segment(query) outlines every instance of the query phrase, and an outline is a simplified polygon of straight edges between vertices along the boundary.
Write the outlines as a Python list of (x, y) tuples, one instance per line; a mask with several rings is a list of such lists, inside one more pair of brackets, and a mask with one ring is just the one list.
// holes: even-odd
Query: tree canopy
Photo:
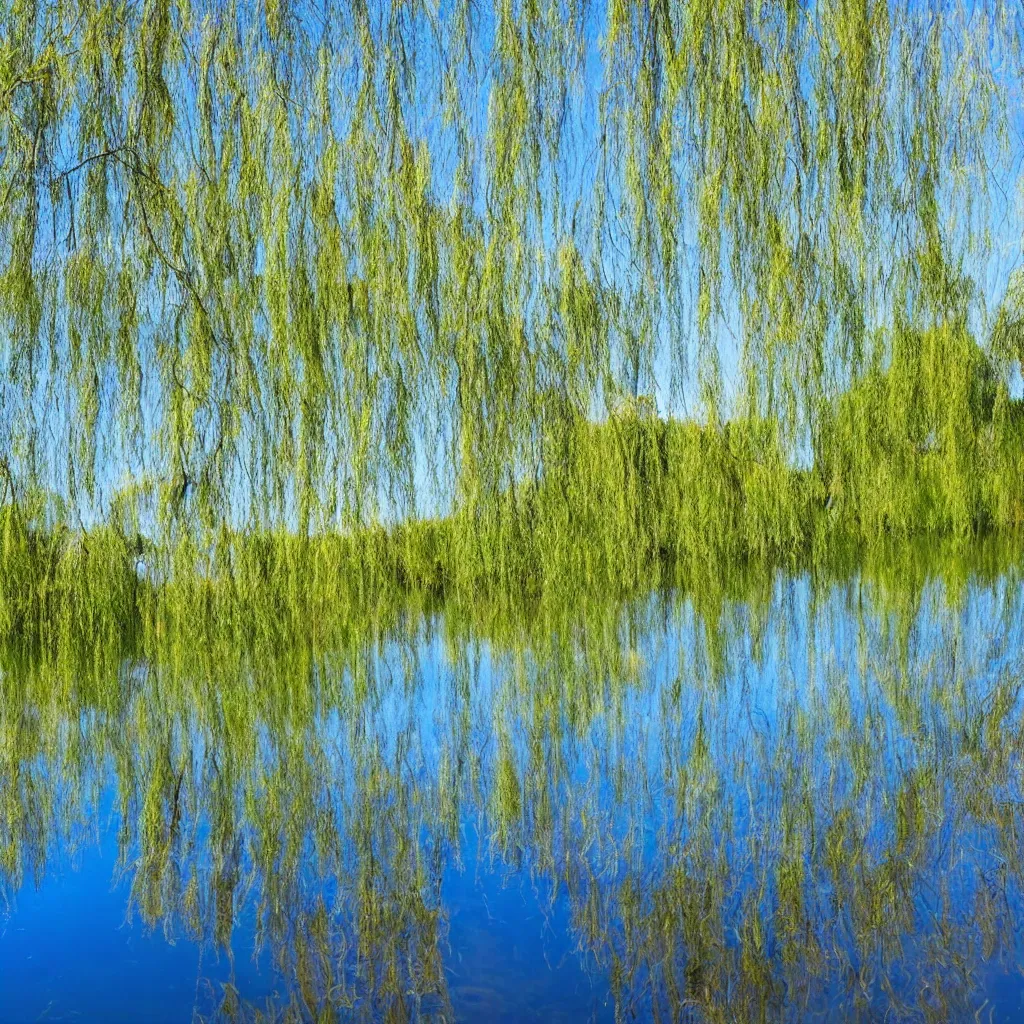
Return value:
[[(870, 458), (870, 436), (835, 430), (835, 402), (866, 375), (888, 369), (892, 392), (917, 401), (920, 363), (898, 353), (908, 331), (977, 337), (990, 352), (1004, 410), (1011, 364), (1020, 357), (1015, 299), (1000, 312), (1007, 246), (1020, 247), (1014, 208), (1021, 147), (1022, 15), (1012, 4), (899, 0), (607, 0), (309, 0), (6, 0), (0, 19), (0, 502), (24, 513), (48, 493), (45, 518), (72, 527), (114, 523), (203, 550), (224, 530), (350, 531), (458, 509), (500, 538), (523, 509), (508, 499), (522, 481), (561, 474), (564, 500), (581, 508), (580, 464), (607, 458), (589, 427), (632, 400), (719, 431), (728, 418), (767, 425), (770, 472), (782, 475), (832, 437)], [(950, 440), (959, 471), (933, 519), (958, 529), (1019, 518), (1018, 498), (999, 483), (1020, 450), (999, 415), (985, 436), (990, 487)], [(929, 375), (928, 407), (955, 431), (964, 371)], [(635, 514), (610, 487), (602, 515), (612, 525)], [(690, 478), (687, 495), (714, 482)], [(549, 503), (547, 527), (565, 520)]]

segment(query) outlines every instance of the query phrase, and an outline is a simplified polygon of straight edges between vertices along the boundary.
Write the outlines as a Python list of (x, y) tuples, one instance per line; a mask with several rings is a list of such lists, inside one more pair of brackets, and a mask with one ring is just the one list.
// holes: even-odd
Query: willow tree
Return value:
[[(722, 467), (736, 459), (779, 480), (827, 436), (838, 396), (874, 369), (891, 367), (891, 386), (914, 402), (920, 380), (895, 353), (906, 330), (972, 332), (987, 346), (1002, 243), (1018, 241), (1006, 194), (1016, 186), (1023, 24), (1011, 5), (993, 2), (665, 0), (491, 0), (309, 0), (7, 0), (0, 12), (0, 473), (7, 558), (39, 532), (106, 528), (156, 542), (174, 572), (261, 530), (323, 536), (454, 512), (465, 527), (446, 534), (443, 557), (469, 580), (507, 566), (507, 549), (542, 526), (554, 538), (593, 495), (593, 473), (630, 474), (635, 445), (609, 445), (591, 428), (627, 397), (655, 396), (660, 413), (697, 420), (709, 434), (692, 460), (664, 465), (674, 504), (659, 508), (656, 547), (683, 542), (684, 508), (722, 484)], [(611, 550), (635, 536), (638, 488), (601, 487), (601, 544)], [(803, 535), (765, 481), (742, 494), (750, 532)], [(1019, 519), (1020, 496), (977, 481), (1000, 523)], [(1001, 426), (987, 472), (1005, 475), (1020, 459)], [(728, 418), (763, 425), (737, 449), (721, 440)], [(993, 345), (1005, 408), (1013, 347)], [(562, 502), (522, 499), (527, 480), (551, 482)], [(935, 379), (929, 407), (954, 409), (940, 388), (962, 386), (951, 373)], [(953, 514), (958, 529), (981, 520)]]

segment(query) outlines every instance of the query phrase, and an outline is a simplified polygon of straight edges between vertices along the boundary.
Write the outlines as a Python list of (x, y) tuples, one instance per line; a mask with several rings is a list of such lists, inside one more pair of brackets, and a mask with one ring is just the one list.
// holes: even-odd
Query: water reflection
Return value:
[[(631, 600), (406, 618), (382, 627), (367, 616), (329, 649), (245, 650), (167, 645), (113, 665), (99, 652), (75, 665), (4, 660), (0, 691), (0, 870), (2, 1019), (176, 1018), (429, 1020), (558, 1019), (715, 1021), (850, 1018), (1017, 1020), (1022, 1007), (1021, 938), (1024, 601), (1015, 554), (979, 548), (957, 558), (901, 552), (846, 572), (749, 577)], [(135, 988), (109, 967), (129, 944), (146, 980)]]

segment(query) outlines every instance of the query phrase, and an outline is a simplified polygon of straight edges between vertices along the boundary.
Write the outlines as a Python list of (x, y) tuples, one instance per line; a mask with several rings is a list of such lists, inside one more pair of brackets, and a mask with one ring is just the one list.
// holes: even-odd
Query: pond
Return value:
[(4, 656), (0, 691), (0, 1021), (377, 1020), (485, 1021), (1020, 1020), (1024, 1014), (1022, 884), (1024, 872), (1024, 586), (1014, 557), (980, 548), (952, 556), (904, 550), (832, 572), (746, 573), (725, 585), (706, 580), (629, 599), (410, 615), (379, 629), (368, 619), (330, 649), (166, 651), (109, 665), (98, 656), (57, 663)]

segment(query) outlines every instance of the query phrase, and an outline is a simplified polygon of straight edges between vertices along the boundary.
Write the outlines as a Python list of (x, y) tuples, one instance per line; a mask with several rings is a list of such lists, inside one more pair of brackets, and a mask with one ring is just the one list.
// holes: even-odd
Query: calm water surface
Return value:
[(1024, 869), (1024, 592), (1016, 569), (928, 568), (912, 561), (829, 581), (779, 576), (726, 593), (712, 589), (519, 614), (411, 619), (400, 629), (360, 629), (328, 651), (184, 651), (112, 666), (3, 662), (0, 690), (0, 1021), (378, 1020), (482, 1021), (1024, 1020), (1021, 882)]

